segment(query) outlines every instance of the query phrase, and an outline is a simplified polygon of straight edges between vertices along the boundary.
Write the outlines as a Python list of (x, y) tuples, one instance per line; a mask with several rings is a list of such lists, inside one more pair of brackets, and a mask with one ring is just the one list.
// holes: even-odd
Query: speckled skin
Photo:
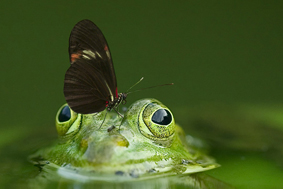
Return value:
[(159, 125), (152, 122), (151, 118), (155, 111), (159, 109), (165, 109), (171, 113), (169, 109), (160, 102), (154, 99), (144, 99), (136, 102), (129, 108), (122, 118), (114, 112), (108, 112), (104, 111), (99, 113), (83, 115), (71, 111), (71, 120), (62, 123), (58, 121), (58, 115), (62, 109), (59, 110), (56, 119), (56, 125), (59, 136), (59, 142), (51, 147), (39, 151), (32, 157), (39, 157), (47, 162), (57, 166), (84, 171), (117, 176), (122, 175), (132, 177), (150, 177), (162, 174), (170, 175), (192, 173), (203, 171), (214, 168), (218, 166), (213, 159), (207, 156), (200, 150), (192, 144), (188, 143), (182, 128), (176, 125), (172, 114), (172, 121), (166, 125)]

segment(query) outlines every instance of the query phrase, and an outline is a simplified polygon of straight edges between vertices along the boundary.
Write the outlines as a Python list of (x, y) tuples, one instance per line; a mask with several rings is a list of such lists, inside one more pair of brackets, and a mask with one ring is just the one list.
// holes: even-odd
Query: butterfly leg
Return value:
[(104, 118), (99, 128), (98, 127), (98, 131), (102, 126), (106, 118), (108, 111), (106, 111)]
[(119, 112), (115, 107), (114, 109), (119, 116), (123, 118), (125, 117), (120, 113)]

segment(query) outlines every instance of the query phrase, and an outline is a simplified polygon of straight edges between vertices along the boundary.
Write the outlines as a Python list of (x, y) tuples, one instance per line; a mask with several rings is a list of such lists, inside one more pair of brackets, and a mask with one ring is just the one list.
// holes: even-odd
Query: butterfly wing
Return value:
[(64, 87), (64, 92), (65, 98), (69, 106), (76, 112), (85, 114), (99, 112), (105, 109), (107, 103), (114, 100), (117, 95), (117, 83), (111, 56), (107, 42), (99, 28), (92, 22), (88, 20), (82, 20), (75, 25), (71, 33), (69, 40), (69, 53), (71, 65), (65, 74)]

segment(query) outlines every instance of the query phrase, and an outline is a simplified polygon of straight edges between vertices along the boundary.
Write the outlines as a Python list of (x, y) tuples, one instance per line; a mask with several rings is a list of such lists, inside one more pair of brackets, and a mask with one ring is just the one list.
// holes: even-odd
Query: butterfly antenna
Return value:
[(129, 88), (126, 92), (126, 94), (130, 93), (128, 91), (141, 82), (144, 78), (143, 76), (139, 81)]
[(174, 85), (174, 83), (168, 83), (170, 84), (165, 84), (153, 86), (140, 89), (133, 91), (127, 93), (127, 94), (136, 92), (149, 89), (152, 88), (159, 87), (163, 86)]

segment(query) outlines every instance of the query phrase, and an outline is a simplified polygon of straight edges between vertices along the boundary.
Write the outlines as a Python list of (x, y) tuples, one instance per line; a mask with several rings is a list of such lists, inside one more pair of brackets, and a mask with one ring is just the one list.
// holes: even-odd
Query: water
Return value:
[[(247, 106), (240, 106), (242, 110), (240, 116), (236, 113), (238, 109), (229, 107), (230, 111), (227, 111), (227, 106), (206, 106), (205, 112), (202, 108), (194, 108), (189, 111), (181, 110), (184, 114), (191, 114), (182, 119), (191, 125), (186, 130), (186, 132), (198, 136), (210, 146), (210, 155), (214, 157), (221, 166), (221, 167), (208, 171), (202, 174), (195, 174), (185, 177), (181, 180), (171, 177), (163, 177), (144, 181), (124, 182), (107, 182), (72, 180), (55, 176), (58, 174), (56, 169), (49, 169), (46, 167), (42, 170), (31, 163), (28, 158), (35, 150), (51, 144), (56, 140), (55, 125), (52, 130), (47, 127), (30, 132), (14, 131), (18, 127), (2, 130), (0, 138), (2, 138), (1, 149), (1, 177), (0, 182), (3, 187), (21, 187), (36, 188), (39, 186), (47, 188), (59, 187), (64, 188), (71, 187), (86, 188), (96, 186), (96, 187), (115, 188), (120, 187), (124, 188), (139, 187), (145, 186), (155, 188), (165, 187), (176, 188), (183, 188), (185, 183), (191, 183), (190, 188), (232, 188), (232, 186), (239, 188), (279, 188), (282, 186), (283, 166), (281, 159), (282, 149), (282, 143), (281, 138), (276, 138), (276, 135), (282, 137), (283, 127), (277, 120), (275, 116), (270, 119), (270, 115), (266, 117), (260, 116), (260, 119), (247, 113), (242, 113), (252, 108), (242, 108)], [(257, 105), (257, 116), (262, 112), (273, 112), (272, 116), (283, 110), (283, 105), (281, 109), (276, 106), (272, 106), (260, 108)], [(229, 118), (230, 125), (226, 125), (226, 120), (222, 118)], [(243, 135), (242, 131), (248, 132), (247, 135)], [(253, 133), (249, 131), (255, 126)], [(204, 183), (201, 187), (197, 187), (200, 183)], [(7, 139), (6, 135), (10, 136), (10, 140)], [(201, 110), (202, 114), (197, 113)], [(263, 126), (259, 129), (259, 125)]]

